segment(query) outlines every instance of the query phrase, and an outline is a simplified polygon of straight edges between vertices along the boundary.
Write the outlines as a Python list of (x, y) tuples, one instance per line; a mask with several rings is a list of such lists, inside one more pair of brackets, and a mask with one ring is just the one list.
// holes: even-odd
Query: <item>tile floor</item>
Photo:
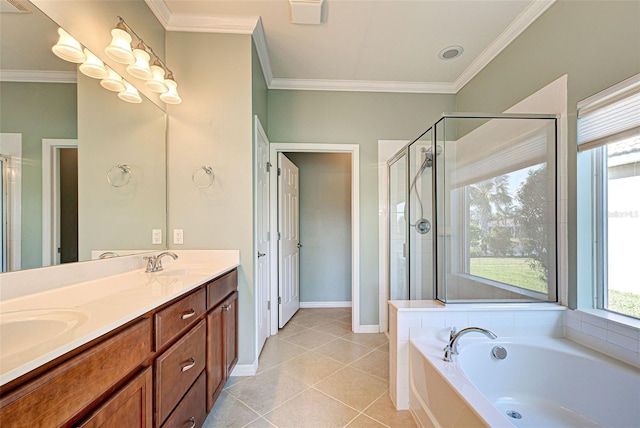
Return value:
[(349, 308), (301, 309), (278, 334), (268, 339), (259, 358), (258, 374), (250, 377), (232, 377), (229, 381), (204, 424), (205, 428), (232, 427), (303, 427), (318, 428), (341, 427), (397, 427), (408, 428), (416, 426), (408, 411), (396, 411), (389, 397), (388, 342), (385, 334), (355, 334), (351, 332), (351, 312)]

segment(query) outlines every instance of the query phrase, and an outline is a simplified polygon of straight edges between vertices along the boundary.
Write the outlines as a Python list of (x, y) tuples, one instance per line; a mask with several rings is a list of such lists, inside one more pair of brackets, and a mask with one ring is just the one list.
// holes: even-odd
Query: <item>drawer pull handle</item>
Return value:
[(189, 422), (192, 424), (187, 428), (194, 428), (196, 424), (195, 423), (195, 417), (191, 417), (189, 420)]
[(185, 313), (181, 315), (181, 319), (185, 320), (186, 319), (190, 318), (196, 314), (196, 313), (195, 309), (191, 309), (190, 311)]
[(181, 368), (181, 372), (185, 372), (189, 370), (195, 366), (196, 362), (194, 358), (190, 358), (189, 361), (189, 363)]
[(222, 308), (223, 311), (229, 311), (231, 307), (231, 305), (223, 305)]

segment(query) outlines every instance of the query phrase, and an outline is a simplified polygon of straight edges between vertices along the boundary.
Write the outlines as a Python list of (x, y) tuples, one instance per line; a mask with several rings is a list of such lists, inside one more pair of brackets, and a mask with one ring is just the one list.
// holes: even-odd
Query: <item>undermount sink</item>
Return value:
[(9, 312), (0, 314), (0, 355), (4, 358), (37, 349), (48, 349), (54, 347), (72, 333), (72, 330), (88, 320), (87, 312), (75, 309), (58, 308), (54, 309), (43, 309)]

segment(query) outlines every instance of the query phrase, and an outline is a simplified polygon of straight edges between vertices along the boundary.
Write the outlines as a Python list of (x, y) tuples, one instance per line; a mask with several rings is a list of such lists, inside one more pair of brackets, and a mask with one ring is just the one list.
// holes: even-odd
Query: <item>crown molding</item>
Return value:
[(55, 71), (44, 71), (22, 70), (0, 70), (0, 81), (5, 82), (37, 83), (77, 83), (77, 72)]
[(325, 91), (377, 92), (416, 93), (449, 94), (455, 94), (455, 89), (453, 83), (441, 82), (412, 82), (378, 81), (342, 80), (302, 79), (273, 78), (269, 89), (298, 90)]
[(557, 0), (535, 0), (452, 82), (412, 82), (300, 79), (293, 79), (273, 77), (263, 26), (259, 16), (227, 16), (180, 14), (171, 13), (164, 0), (144, 0), (166, 31), (202, 32), (240, 34), (251, 34), (253, 38), (268, 89), (326, 91), (379, 92), (455, 94), (470, 81), (553, 4)]
[(541, 15), (552, 5), (554, 4), (556, 0), (535, 0), (504, 30), (458, 77), (453, 83), (456, 93), (468, 83), (522, 33)]

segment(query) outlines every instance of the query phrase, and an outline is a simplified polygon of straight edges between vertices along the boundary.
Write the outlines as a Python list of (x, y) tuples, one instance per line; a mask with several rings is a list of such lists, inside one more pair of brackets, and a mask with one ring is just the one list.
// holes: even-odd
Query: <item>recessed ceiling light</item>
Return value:
[(444, 60), (448, 60), (453, 59), (458, 57), (463, 53), (464, 49), (460, 46), (455, 45), (457, 46), (450, 46), (445, 48), (441, 51), (440, 52), (438, 56), (442, 59)]

